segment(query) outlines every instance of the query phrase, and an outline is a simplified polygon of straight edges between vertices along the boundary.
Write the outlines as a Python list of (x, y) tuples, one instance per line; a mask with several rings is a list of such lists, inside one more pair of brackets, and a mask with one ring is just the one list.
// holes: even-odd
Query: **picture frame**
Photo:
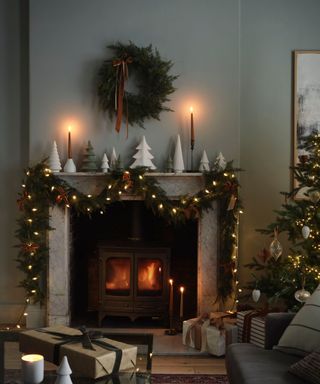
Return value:
[[(295, 166), (308, 155), (305, 151), (299, 148), (303, 137), (308, 135), (314, 131), (320, 132), (320, 50), (296, 50), (293, 52), (294, 70), (293, 93), (293, 166)], [(305, 197), (304, 192), (300, 190), (297, 197)], [(299, 186), (293, 176), (293, 188)]]

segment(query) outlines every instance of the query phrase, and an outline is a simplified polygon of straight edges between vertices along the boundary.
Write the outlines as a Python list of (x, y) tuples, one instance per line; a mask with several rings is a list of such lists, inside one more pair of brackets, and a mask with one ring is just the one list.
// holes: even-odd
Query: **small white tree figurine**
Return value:
[(68, 360), (66, 356), (64, 356), (61, 361), (60, 365), (57, 369), (57, 377), (55, 383), (56, 384), (72, 384), (72, 381), (70, 377), (72, 371), (68, 362)]
[(62, 169), (59, 155), (57, 147), (56, 141), (54, 141), (52, 147), (50, 155), (48, 161), (49, 169), (53, 172), (58, 172)]
[(214, 169), (219, 170), (224, 170), (226, 167), (227, 163), (222, 153), (220, 152), (218, 156), (216, 158), (214, 165)]
[(151, 148), (147, 143), (145, 137), (144, 135), (139, 145), (135, 148), (138, 150), (136, 154), (132, 157), (136, 160), (134, 162), (130, 167), (130, 168), (143, 167), (147, 167), (153, 170), (157, 168), (156, 167), (151, 160), (155, 157), (149, 152)]
[(109, 168), (109, 163), (106, 153), (104, 153), (103, 156), (101, 164), (101, 168), (102, 172), (107, 173), (108, 173), (108, 171), (110, 167)]
[(117, 166), (117, 157), (116, 152), (114, 146), (112, 152), (110, 159), (110, 166), (112, 170), (115, 170)]
[(199, 171), (209, 171), (210, 169), (209, 161), (205, 150), (203, 150), (202, 158), (201, 158), (200, 162)]
[(182, 153), (180, 136), (178, 133), (177, 139), (174, 156), (173, 161), (173, 168), (175, 173), (182, 173), (185, 168), (184, 167), (184, 162)]

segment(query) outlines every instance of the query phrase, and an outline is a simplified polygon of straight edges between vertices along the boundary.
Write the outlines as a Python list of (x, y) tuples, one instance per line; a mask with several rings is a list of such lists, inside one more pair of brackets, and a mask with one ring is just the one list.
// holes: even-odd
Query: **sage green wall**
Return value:
[[(182, 145), (186, 162), (189, 148), (190, 118), (189, 105), (194, 104), (196, 140), (194, 158), (198, 159), (205, 148), (211, 161), (220, 150), (229, 158), (239, 159), (238, 81), (238, 0), (133, 0), (97, 0), (93, 1), (83, 0), (30, 0), (30, 98), (31, 102), (30, 119), (30, 160), (39, 160), (49, 153), (53, 139), (57, 140), (62, 160), (66, 160), (66, 146), (67, 124), (69, 119), (76, 121), (77, 126), (73, 135), (74, 153), (77, 164), (87, 140), (91, 140), (97, 155), (101, 156), (105, 150), (110, 155), (113, 145), (127, 166), (131, 163), (135, 148), (142, 135), (146, 135), (146, 139), (152, 149), (156, 165), (164, 167), (170, 145), (176, 138), (177, 133), (181, 133)], [(129, 128), (129, 139), (125, 138), (125, 126), (119, 135), (114, 131), (114, 122), (107, 121), (97, 110), (95, 103), (94, 76), (103, 59), (112, 57), (105, 47), (117, 41), (126, 43), (130, 40), (139, 46), (154, 45), (164, 59), (170, 59), (174, 64), (171, 72), (180, 76), (175, 83), (177, 90), (172, 96), (170, 105), (176, 112), (160, 114), (161, 121), (150, 120), (145, 122), (146, 131), (136, 126)]]
[[(66, 157), (66, 125), (71, 117), (78, 125), (73, 137), (75, 158), (79, 158), (86, 141), (91, 139), (98, 155), (115, 147), (128, 165), (138, 139), (145, 133), (158, 165), (162, 167), (172, 141), (179, 132), (182, 136), (183, 151), (187, 154), (189, 138), (188, 108), (191, 103), (195, 105), (196, 155), (205, 147), (211, 160), (220, 149), (229, 159), (234, 158), (245, 170), (241, 176), (242, 194), (246, 210), (241, 220), (240, 255), (242, 265), (264, 246), (269, 246), (269, 240), (257, 234), (254, 229), (267, 225), (273, 218), (273, 209), (279, 208), (282, 201), (279, 191), (289, 189), (289, 166), (291, 158), (291, 52), (295, 49), (319, 49), (318, 38), (320, 30), (318, 19), (320, 4), (318, 0), (169, 0), (158, 1), (154, 0), (97, 0), (93, 1), (77, 0), (30, 0), (30, 50), (26, 41), (20, 41), (20, 31), (24, 37), (18, 0), (0, 0), (0, 44), (1, 48), (0, 63), (0, 134), (1, 158), (0, 169), (2, 181), (0, 188), (1, 221), (0, 242), (0, 323), (17, 317), (23, 303), (23, 292), (15, 287), (19, 279), (14, 260), (17, 251), (11, 247), (15, 242), (13, 235), (17, 210), (15, 201), (22, 170), (28, 162), (28, 151), (32, 163), (48, 155), (53, 139), (57, 140), (62, 160)], [(140, 45), (152, 44), (158, 48), (163, 58), (170, 59), (175, 63), (172, 72), (180, 75), (170, 105), (175, 109), (175, 113), (162, 113), (160, 122), (148, 121), (145, 132), (136, 127), (130, 128), (128, 141), (124, 132), (116, 135), (110, 122), (102, 118), (93, 102), (93, 76), (101, 60), (107, 57), (105, 46), (117, 40), (124, 41), (131, 40)], [(28, 125), (28, 101), (26, 72), (29, 68), (20, 56), (30, 52), (30, 133)], [(247, 278), (248, 272), (241, 268), (241, 282)]]
[(16, 229), (16, 221), (18, 211), (16, 201), (22, 175), (22, 170), (27, 164), (28, 141), (22, 129), (22, 105), (21, 96), (24, 89), (21, 85), (22, 74), (21, 69), (21, 62), (23, 55), (20, 44), (20, 8), (18, 0), (0, 0), (0, 7), (0, 176), (1, 180), (0, 187), (0, 303), (0, 323), (16, 321), (23, 308), (22, 299), (24, 293), (22, 289), (17, 287), (22, 276), (17, 269), (15, 260), (16, 254), (14, 233)]
[[(241, 175), (242, 193), (246, 213), (241, 217), (240, 246), (241, 263), (245, 264), (264, 247), (269, 247), (270, 238), (259, 234), (254, 230), (264, 228), (275, 219), (274, 210), (279, 208), (284, 201), (279, 191), (290, 191), (291, 184), (289, 167), (291, 163), (292, 113), (292, 51), (300, 49), (320, 49), (320, 25), (319, 21), (320, 5), (319, 0), (271, 0), (265, 1), (243, 0), (241, 10), (241, 42), (240, 46), (241, 58), (241, 119), (240, 138), (241, 167), (246, 171)], [(242, 268), (240, 277), (243, 282), (251, 277), (248, 271)], [(285, 245), (286, 239), (282, 237), (282, 241)]]

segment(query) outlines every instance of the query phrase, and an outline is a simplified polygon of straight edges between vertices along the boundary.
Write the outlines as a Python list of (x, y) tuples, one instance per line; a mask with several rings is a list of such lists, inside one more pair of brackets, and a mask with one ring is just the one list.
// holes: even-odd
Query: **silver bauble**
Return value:
[(294, 296), (296, 300), (302, 303), (306, 302), (307, 300), (311, 295), (311, 293), (303, 288), (304, 289), (299, 290), (295, 292)]
[(302, 230), (301, 230), (303, 238), (306, 239), (309, 237), (310, 233), (310, 229), (309, 227), (305, 225), (306, 226), (303, 226)]
[(277, 238), (276, 238), (271, 242), (269, 250), (272, 256), (276, 261), (282, 254), (283, 249), (281, 244)]
[(315, 204), (316, 203), (320, 200), (320, 192), (318, 191), (313, 191), (309, 193), (308, 194), (310, 198), (311, 202)]
[(261, 294), (261, 291), (258, 289), (254, 289), (252, 292), (252, 298), (254, 302), (258, 302)]

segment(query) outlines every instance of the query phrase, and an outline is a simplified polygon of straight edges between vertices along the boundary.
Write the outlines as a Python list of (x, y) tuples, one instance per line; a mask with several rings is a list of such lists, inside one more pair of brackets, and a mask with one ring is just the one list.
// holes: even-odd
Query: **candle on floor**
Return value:
[(69, 126), (68, 129), (68, 159), (71, 159), (72, 158), (71, 143), (71, 126)]
[(180, 318), (183, 318), (183, 300), (184, 288), (182, 285), (180, 288)]
[(173, 280), (171, 279), (169, 279), (170, 288), (169, 305), (169, 315), (172, 320), (173, 312)]
[(34, 354), (28, 354), (30, 355), (25, 355), (21, 357), (22, 363), (22, 373), (23, 381), (24, 383), (33, 384), (38, 384), (42, 382), (44, 378), (44, 358), (42, 355)]

